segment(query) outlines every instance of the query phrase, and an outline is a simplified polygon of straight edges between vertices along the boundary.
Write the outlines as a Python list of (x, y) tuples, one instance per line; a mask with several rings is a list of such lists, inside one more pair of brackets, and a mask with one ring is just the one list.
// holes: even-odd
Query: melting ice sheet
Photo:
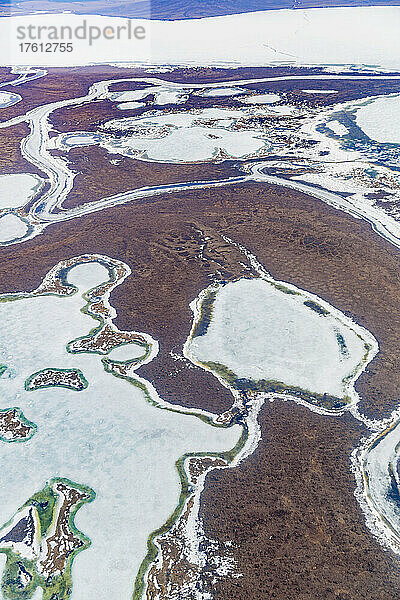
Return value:
[(198, 361), (220, 363), (241, 378), (259, 380), (276, 381), (314, 393), (331, 395), (342, 398), (345, 393), (347, 379), (363, 361), (366, 350), (365, 343), (360, 336), (333, 313), (329, 313), (316, 304), (304, 305), (308, 298), (299, 293), (286, 293), (278, 286), (263, 279), (242, 279), (219, 289), (212, 307), (211, 322), (205, 334), (193, 338), (190, 347), (190, 354)]
[[(140, 389), (105, 372), (97, 354), (70, 354), (66, 352), (66, 343), (88, 333), (94, 326), (93, 318), (79, 311), (85, 303), (80, 294), (68, 297), (38, 297), (0, 303), (0, 362), (7, 364), (12, 377), (0, 380), (2, 407), (17, 406), (39, 427), (32, 439), (24, 443), (0, 445), (0, 524), (6, 523), (24, 503), (52, 477), (65, 477), (77, 483), (89, 486), (96, 492), (95, 500), (79, 510), (75, 518), (76, 527), (92, 540), (91, 547), (78, 555), (73, 564), (73, 599), (130, 600), (137, 571), (146, 553), (146, 544), (149, 534), (164, 523), (176, 507), (181, 487), (174, 462), (186, 452), (230, 450), (236, 443), (242, 430), (237, 426), (227, 429), (215, 428), (194, 417), (177, 414), (151, 406)], [(77, 392), (62, 388), (49, 388), (28, 392), (24, 390), (24, 382), (30, 374), (49, 367), (68, 369), (80, 369), (89, 382), (87, 389)], [(85, 290), (109, 278), (103, 267), (88, 264), (73, 268), (68, 279)]]

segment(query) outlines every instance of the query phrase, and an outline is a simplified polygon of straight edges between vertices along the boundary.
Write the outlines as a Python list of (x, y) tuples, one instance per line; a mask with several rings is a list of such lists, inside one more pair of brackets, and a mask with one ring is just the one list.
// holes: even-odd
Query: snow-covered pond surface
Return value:
[(299, 387), (312, 393), (328, 394), (343, 398), (348, 385), (347, 378), (353, 374), (363, 362), (366, 350), (364, 340), (350, 327), (337, 314), (322, 314), (313, 307), (306, 306), (307, 295), (286, 293), (264, 279), (243, 279), (234, 283), (230, 283), (219, 289), (213, 306), (211, 321), (205, 334), (194, 337), (190, 345), (190, 354), (201, 363), (212, 362), (222, 364), (241, 378), (282, 382), (288, 386)]
[(146, 103), (140, 102), (130, 101), (132, 102), (124, 102), (117, 105), (117, 108), (121, 110), (130, 110), (140, 108), (146, 105), (144, 104)]
[(0, 218), (0, 242), (7, 242), (19, 238), (23, 237), (26, 233), (28, 229), (27, 224), (17, 216), (13, 214), (6, 214)]
[(243, 93), (245, 90), (241, 88), (231, 87), (222, 87), (218, 88), (210, 88), (200, 91), (202, 92), (197, 92), (197, 95), (205, 96), (207, 97), (230, 96), (237, 95)]
[(328, 128), (335, 134), (341, 136), (346, 135), (350, 132), (349, 131), (346, 126), (345, 126), (337, 120), (332, 120), (327, 123), (326, 126)]
[(395, 541), (398, 547), (400, 543), (400, 526), (399, 479), (398, 467), (399, 455), (400, 431), (400, 423), (398, 422), (393, 427), (389, 428), (385, 436), (380, 435), (378, 439), (373, 440), (364, 448), (363, 468), (366, 475), (365, 483), (367, 496), (378, 514), (384, 517), (389, 525), (390, 535), (393, 535)]
[[(131, 600), (135, 576), (146, 553), (146, 542), (150, 533), (165, 522), (176, 507), (181, 487), (175, 463), (186, 452), (230, 450), (238, 440), (241, 430), (238, 425), (228, 429), (215, 428), (194, 417), (163, 410), (150, 405), (141, 389), (105, 372), (98, 354), (71, 354), (66, 352), (66, 344), (73, 339), (87, 334), (93, 326), (93, 319), (79, 311), (85, 303), (80, 294), (68, 297), (43, 296), (1, 303), (0, 362), (7, 364), (11, 376), (0, 380), (2, 407), (19, 406), (27, 417), (39, 427), (32, 439), (21, 444), (1, 444), (0, 449), (0, 525), (6, 523), (24, 502), (42, 488), (49, 479), (60, 476), (90, 487), (96, 492), (96, 500), (80, 509), (75, 518), (76, 527), (91, 539), (92, 546), (77, 556), (73, 566), (73, 600), (85, 600), (89, 598)], [(58, 368), (80, 368), (89, 383), (88, 389), (78, 392), (62, 388), (52, 388), (26, 392), (23, 384), (30, 374), (49, 367)], [(103, 266), (89, 264), (73, 268), (69, 278), (82, 292), (109, 278)]]
[(10, 92), (2, 91), (0, 91), (0, 109), (8, 107), (13, 105), (21, 101), (22, 97), (18, 94)]
[[(60, 138), (62, 147), (71, 147), (78, 145), (99, 143), (110, 152), (150, 160), (170, 162), (190, 162), (210, 160), (221, 152), (229, 157), (242, 158), (253, 154), (268, 146), (265, 135), (258, 129), (239, 130), (234, 128), (235, 123), (243, 114), (239, 111), (224, 109), (205, 109), (200, 111), (188, 113), (168, 113), (151, 116), (131, 117), (110, 121), (100, 135), (96, 134), (64, 135)], [(114, 131), (127, 131), (127, 136), (113, 136)]]
[(23, 206), (31, 199), (41, 186), (43, 182), (41, 178), (35, 175), (23, 173), (25, 174), (14, 174), (0, 175), (0, 208), (14, 208)]
[(124, 102), (138, 101), (143, 99), (151, 93), (147, 88), (146, 89), (132, 90), (123, 91), (119, 92), (110, 92), (106, 95), (111, 101)]
[(242, 102), (248, 104), (268, 104), (276, 102), (280, 100), (280, 96), (276, 94), (272, 93), (268, 93), (264, 94), (252, 95), (245, 98), (241, 99)]
[(374, 140), (379, 142), (400, 143), (400, 94), (395, 96), (381, 97), (375, 99), (365, 104), (357, 111), (356, 116), (357, 125), (362, 129), (367, 136)]

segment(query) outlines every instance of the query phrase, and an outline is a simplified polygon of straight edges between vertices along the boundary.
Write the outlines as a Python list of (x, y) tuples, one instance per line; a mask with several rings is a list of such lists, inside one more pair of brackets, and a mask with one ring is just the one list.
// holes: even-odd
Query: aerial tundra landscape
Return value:
[(0, 5), (0, 600), (400, 600), (400, 2), (247, 0), (217, 1), (158, 0), (153, 3), (130, 0), (24, 0)]

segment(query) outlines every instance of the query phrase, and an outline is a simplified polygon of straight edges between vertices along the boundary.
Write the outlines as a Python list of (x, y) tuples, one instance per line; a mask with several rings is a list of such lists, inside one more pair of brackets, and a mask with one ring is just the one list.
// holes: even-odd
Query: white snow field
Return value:
[(24, 206), (35, 194), (44, 181), (41, 178), (35, 175), (23, 173), (24, 174), (14, 174), (0, 175), (0, 208), (14, 208)]
[(211, 322), (205, 335), (194, 337), (189, 346), (189, 353), (199, 362), (214, 362), (224, 365), (239, 377), (256, 381), (261, 379), (278, 381), (290, 386), (299, 387), (312, 393), (325, 393), (343, 398), (349, 385), (344, 380), (362, 364), (366, 349), (364, 340), (351, 328), (335, 314), (321, 315), (305, 305), (306, 296), (300, 293), (296, 295), (285, 293), (264, 279), (243, 279), (237, 282), (230, 283), (219, 289), (213, 308)]
[(247, 90), (233, 87), (221, 87), (219, 88), (208, 88), (196, 93), (198, 95), (209, 97), (231, 96), (241, 94)]
[(170, 65), (220, 65), (224, 66), (245, 65), (262, 66), (284, 62), (294, 64), (350, 64), (367, 65), (393, 69), (400, 68), (400, 6), (395, 6), (279, 10), (178, 21), (158, 21), (132, 20), (132, 26), (141, 25), (146, 29), (146, 40), (121, 39), (117, 40), (100, 40), (89, 45), (88, 41), (75, 39), (73, 53), (26, 53), (22, 58), (16, 28), (29, 25), (42, 26), (81, 26), (85, 18), (91, 26), (100, 27), (126, 25), (126, 19), (96, 16), (79, 16), (71, 14), (53, 15), (39, 14), (27, 17), (6, 17), (0, 19), (0, 53), (4, 64), (19, 65), (22, 61), (33, 66), (59, 66), (125, 62), (133, 64)]
[[(174, 462), (187, 452), (228, 450), (235, 446), (241, 432), (239, 425), (228, 429), (214, 428), (197, 418), (154, 407), (147, 400), (142, 390), (105, 372), (98, 354), (68, 354), (65, 345), (74, 338), (87, 334), (95, 322), (80, 310), (85, 303), (80, 294), (69, 297), (38, 297), (0, 303), (2, 327), (0, 337), (0, 358), (14, 373), (13, 377), (0, 380), (2, 407), (20, 407), (26, 417), (36, 423), (38, 431), (29, 442), (15, 444), (1, 444), (0, 449), (0, 525), (5, 524), (33, 493), (40, 490), (51, 477), (63, 477), (91, 487), (97, 494), (95, 500), (78, 511), (75, 521), (78, 528), (93, 541), (91, 547), (77, 556), (72, 569), (74, 600), (103, 599), (131, 600), (136, 573), (147, 551), (146, 546), (148, 535), (165, 522), (176, 507), (181, 488)], [(62, 388), (52, 388), (26, 392), (23, 381), (31, 374), (47, 367), (81, 369), (90, 384), (82, 393)], [(99, 265), (88, 264), (74, 268), (68, 278), (83, 291), (109, 278), (106, 270)]]
[(117, 105), (117, 108), (121, 110), (130, 110), (140, 108), (146, 105), (144, 104), (146, 103), (140, 102), (130, 101), (132, 102), (124, 102)]
[(363, 105), (356, 113), (356, 121), (358, 126), (362, 129), (365, 134), (373, 140), (380, 142), (400, 143), (400, 95), (392, 95), (394, 96), (379, 97)]

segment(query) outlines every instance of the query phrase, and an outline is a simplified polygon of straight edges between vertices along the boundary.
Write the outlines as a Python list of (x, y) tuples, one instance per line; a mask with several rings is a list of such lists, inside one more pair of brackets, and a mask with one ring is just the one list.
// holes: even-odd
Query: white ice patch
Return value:
[(188, 350), (197, 361), (221, 363), (241, 378), (272, 380), (320, 394), (326, 393), (343, 398), (347, 386), (345, 379), (362, 363), (366, 345), (358, 334), (332, 314), (323, 316), (303, 304), (307, 297), (301, 294), (295, 295), (285, 293), (269, 282), (261, 279), (243, 279), (237, 282), (228, 284), (219, 290), (213, 307), (212, 319), (206, 334), (194, 338)]
[(75, 266), (69, 270), (67, 279), (69, 283), (76, 286), (81, 294), (99, 285), (103, 282), (108, 280), (109, 276), (107, 269), (102, 265), (98, 263), (92, 263), (88, 264), (82, 264)]
[(143, 99), (153, 93), (155, 88), (144, 88), (146, 89), (134, 90), (130, 90), (118, 92), (110, 92), (106, 95), (111, 101), (122, 102), (138, 101)]
[(302, 92), (308, 94), (334, 94), (339, 92), (336, 90), (329, 90), (307, 89), (303, 89)]
[(367, 136), (374, 140), (379, 142), (400, 143), (400, 95), (394, 95), (396, 96), (379, 97), (363, 105), (356, 113), (356, 120), (357, 124)]
[(58, 140), (62, 140), (63, 145), (68, 149), (76, 147), (92, 145), (97, 145), (99, 137), (97, 134), (83, 133), (74, 133), (51, 138), (48, 145), (48, 149), (52, 149), (57, 148)]
[(349, 131), (346, 126), (345, 126), (337, 120), (333, 120), (326, 123), (326, 127), (330, 129), (333, 133), (339, 136), (343, 136), (348, 134), (350, 132)]
[(274, 103), (280, 100), (280, 96), (276, 94), (272, 93), (265, 93), (267, 94), (262, 94), (249, 96), (245, 98), (241, 98), (240, 101), (247, 104), (269, 104)]
[(140, 102), (136, 102), (132, 101), (133, 102), (127, 102), (121, 103), (117, 105), (117, 108), (121, 110), (130, 110), (140, 108), (146, 105), (145, 104), (145, 103)]
[(154, 103), (157, 105), (178, 104), (182, 104), (186, 102), (189, 97), (190, 90), (175, 89), (167, 87), (163, 88), (157, 88), (155, 95), (155, 99)]
[(35, 175), (23, 173), (25, 174), (9, 174), (0, 176), (0, 208), (14, 208), (24, 206), (35, 194), (43, 183), (43, 179)]
[(6, 214), (0, 218), (0, 242), (6, 242), (23, 237), (26, 233), (28, 229), (27, 225), (17, 216), (13, 214)]
[(221, 87), (219, 88), (208, 88), (196, 93), (198, 95), (209, 97), (231, 96), (241, 94), (245, 92), (246, 90), (242, 88), (232, 87)]
[(0, 108), (5, 108), (13, 105), (21, 101), (22, 97), (18, 94), (16, 94), (11, 92), (1, 91), (0, 94)]
[(270, 109), (271, 113), (274, 113), (280, 116), (294, 116), (299, 114), (299, 110), (297, 107), (288, 105), (282, 105), (280, 106), (275, 106)]
[(126, 361), (143, 357), (145, 353), (145, 349), (141, 346), (134, 343), (130, 343), (116, 348), (109, 353), (108, 357), (116, 361)]

